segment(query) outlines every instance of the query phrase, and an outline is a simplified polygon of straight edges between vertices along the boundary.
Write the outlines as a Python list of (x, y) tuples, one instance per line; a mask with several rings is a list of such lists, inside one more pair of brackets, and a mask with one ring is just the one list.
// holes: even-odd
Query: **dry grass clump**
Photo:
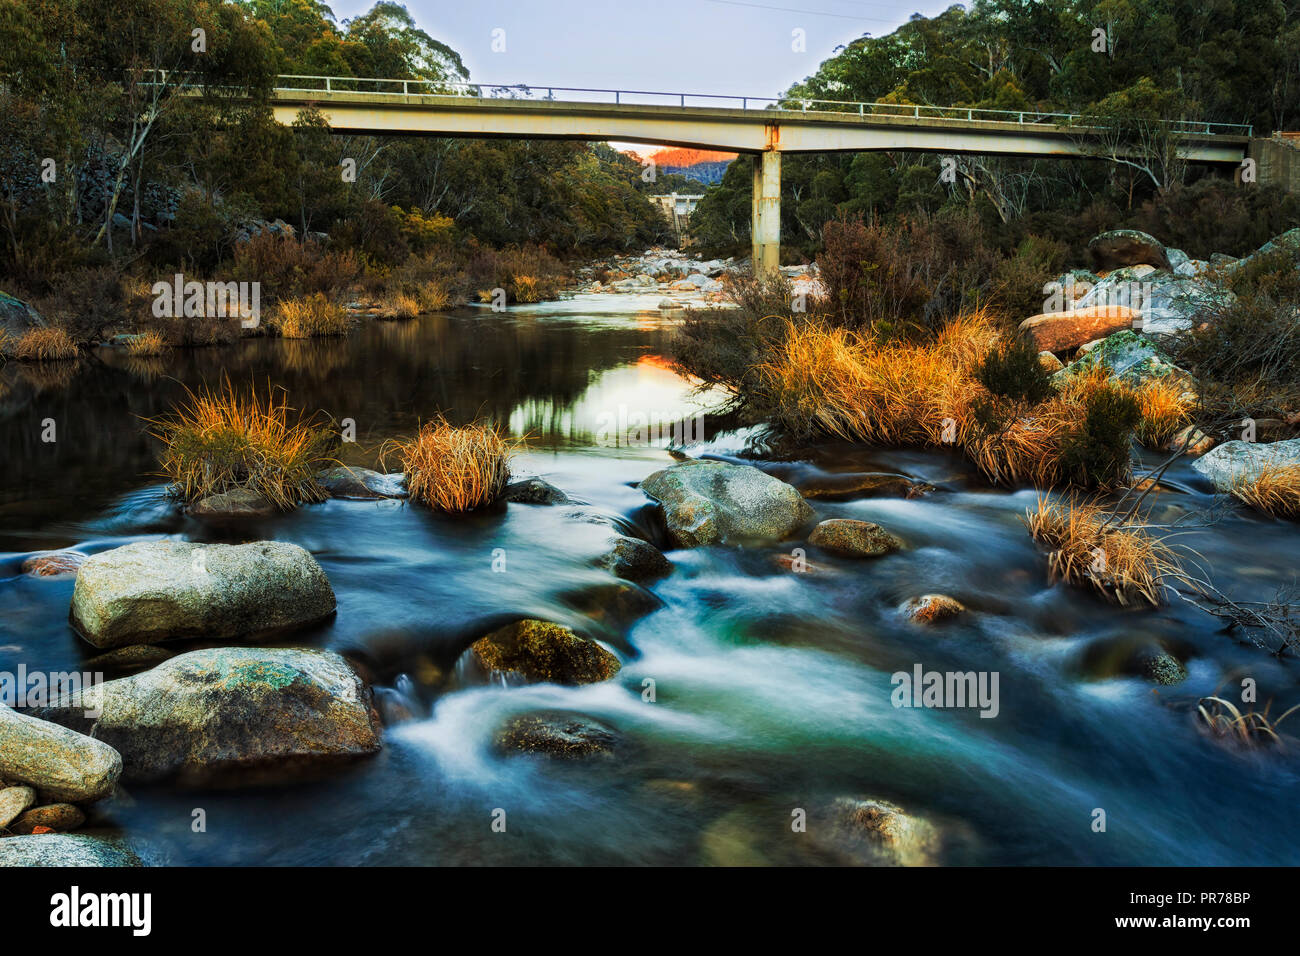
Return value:
[(78, 354), (77, 346), (65, 330), (56, 326), (40, 328), (32, 328), (23, 333), (12, 346), (13, 355), (20, 361), (53, 361), (75, 359)]
[(991, 316), (981, 309), (961, 314), (940, 330), (932, 342), (920, 343), (878, 339), (809, 320), (788, 320), (783, 342), (774, 357), (757, 366), (759, 381), (771, 412), (784, 427), (801, 434), (826, 433), (847, 440), (893, 445), (910, 444), (931, 445), (965, 443), (973, 434), (972, 405), (982, 390), (974, 376), (975, 363), (997, 342), (999, 334)]
[(1173, 552), (1143, 528), (1111, 524), (1109, 515), (1097, 504), (1083, 502), (1053, 503), (1041, 497), (1035, 509), (1027, 512), (1025, 520), (1032, 539), (1047, 550), (1050, 581), (1063, 580), (1074, 586), (1090, 587), (1110, 600), (1126, 606), (1145, 603), (1155, 607), (1161, 603), (1167, 580), (1179, 576), (1181, 571)]
[(1137, 439), (1148, 448), (1165, 448), (1178, 431), (1191, 422), (1192, 412), (1195, 405), (1195, 397), (1180, 383), (1161, 378), (1152, 378), (1142, 383), (1134, 392), (1140, 410), (1141, 418), (1136, 430)]
[(350, 325), (350, 319), (344, 307), (331, 301), (323, 293), (317, 293), (306, 298), (279, 302), (272, 314), (269, 324), (284, 338), (298, 339), (346, 334)]
[(386, 319), (411, 319), (417, 317), (420, 311), (420, 304), (414, 296), (401, 293), (393, 293), (386, 297), (380, 304), (380, 317)]
[(1275, 465), (1266, 465), (1254, 474), (1234, 483), (1232, 494), (1252, 507), (1269, 515), (1295, 520), (1300, 519), (1300, 465)]
[(1202, 725), (1215, 737), (1249, 747), (1271, 744), (1281, 747), (1284, 742), (1277, 729), (1287, 717), (1300, 708), (1300, 705), (1293, 706), (1275, 719), (1268, 717), (1271, 701), (1262, 712), (1251, 710), (1244, 713), (1230, 701), (1217, 696), (1210, 696), (1198, 700), (1197, 715)]
[(141, 333), (130, 339), (127, 345), (127, 355), (137, 358), (159, 356), (168, 350), (169, 346), (162, 334), (156, 330), (150, 330)]
[(299, 502), (322, 501), (328, 496), (315, 480), (316, 473), (332, 463), (337, 436), (328, 423), (291, 414), (283, 390), (271, 389), (261, 398), (254, 389), (241, 395), (227, 382), (218, 390), (188, 391), (188, 401), (176, 408), (170, 416), (149, 420), (152, 435), (164, 444), (160, 464), (164, 475), (174, 483), (176, 492), (188, 502), (241, 488), (258, 493), (283, 510), (293, 509)]
[(423, 425), (414, 438), (407, 440), (392, 440), (384, 445), (382, 457), (395, 453), (408, 480), (408, 490), (411, 496), (437, 509), (452, 512), (464, 512), (489, 504), (500, 497), (509, 478), (509, 464), (512, 448), (493, 427), (477, 424), (457, 427), (440, 417)]
[(446, 283), (440, 280), (432, 280), (422, 284), (416, 289), (415, 296), (421, 311), (430, 312), (438, 312), (447, 310), (451, 305), (452, 297)]
[(540, 302), (544, 298), (541, 285), (536, 277), (529, 275), (514, 275), (511, 280), (510, 286), (515, 302), (526, 304)]

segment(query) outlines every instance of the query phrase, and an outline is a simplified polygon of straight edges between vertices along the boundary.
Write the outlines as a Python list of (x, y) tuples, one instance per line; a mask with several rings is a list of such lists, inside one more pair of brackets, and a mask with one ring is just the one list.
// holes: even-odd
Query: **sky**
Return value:
[[(932, 17), (953, 3), (912, 0), (455, 0), (407, 0), (405, 5), (422, 28), (460, 53), (475, 83), (710, 93), (770, 98), (809, 75), (841, 45), (865, 34), (884, 36), (917, 12)], [(374, 0), (337, 0), (329, 4), (340, 22), (370, 9)], [(796, 30), (803, 30), (803, 51), (796, 50)], [(502, 52), (493, 52), (494, 30), (505, 31), (497, 36)]]

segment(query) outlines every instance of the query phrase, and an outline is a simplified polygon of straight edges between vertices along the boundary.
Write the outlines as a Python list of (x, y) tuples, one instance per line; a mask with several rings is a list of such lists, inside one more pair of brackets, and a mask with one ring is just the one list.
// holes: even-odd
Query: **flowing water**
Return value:
[[(1296, 748), (1246, 751), (1209, 738), (1194, 723), (1196, 699), (1252, 676), (1275, 714), (1300, 700), (1295, 666), (1224, 633), (1214, 619), (1181, 601), (1159, 610), (1124, 610), (1047, 580), (1044, 561), (1020, 521), (1037, 493), (989, 489), (954, 455), (827, 445), (760, 466), (796, 483), (827, 472), (890, 472), (935, 484), (931, 495), (814, 502), (819, 516), (876, 520), (906, 542), (903, 552), (866, 562), (833, 557), (797, 540), (764, 548), (668, 550), (675, 571), (648, 589), (620, 589), (593, 563), (615, 528), (668, 547), (654, 510), (635, 484), (673, 460), (662, 448), (613, 443), (602, 429), (623, 412), (668, 422), (696, 412), (702, 401), (663, 359), (671, 324), (647, 298), (584, 296), (498, 315), (482, 310), (365, 326), (345, 341), (256, 340), (140, 361), (106, 350), (79, 365), (0, 369), (0, 669), (75, 670), (94, 653), (66, 623), (73, 580), (24, 577), (18, 567), (30, 552), (71, 546), (91, 553), (158, 536), (218, 540), (168, 501), (141, 419), (165, 413), (189, 387), (221, 380), (283, 385), (293, 406), (357, 422), (347, 461), (373, 465), (378, 445), (442, 411), (459, 422), (491, 417), (528, 439), (515, 473), (540, 475), (576, 499), (570, 506), (511, 505), (457, 518), (400, 502), (332, 500), (260, 523), (250, 536), (293, 541), (313, 552), (338, 594), (337, 617), (282, 643), (337, 649), (369, 676), (388, 722), (382, 754), (326, 779), (270, 789), (198, 792), (143, 786), (95, 810), (94, 827), (125, 835), (147, 861), (179, 864), (820, 863), (846, 859), (824, 835), (827, 807), (838, 796), (882, 798), (935, 821), (947, 835), (939, 861), (951, 864), (1294, 864), (1300, 857)], [(499, 624), (525, 615), (561, 622), (616, 649), (625, 665), (614, 681), (582, 687), (481, 683), (456, 664), (469, 642)], [(1295, 527), (1234, 508), (1211, 526), (1182, 534), (1227, 591), (1259, 600), (1293, 584), (1300, 553)], [(616, 756), (575, 762), (497, 753), (492, 736), (509, 716), (544, 708), (596, 717), (621, 735)], [(999, 710), (893, 707), (891, 673), (924, 670), (998, 673)], [(1167, 688), (1119, 672), (1114, 662), (1140, 641), (1158, 641), (1188, 661), (1189, 679)], [(1195, 472), (1179, 465), (1152, 513), (1162, 524), (1214, 504)], [(938, 627), (909, 623), (898, 605), (927, 591), (956, 596), (970, 612)], [(755, 435), (722, 431), (688, 452), (744, 461)], [(790, 569), (794, 548), (807, 548), (808, 571)], [(792, 831), (795, 810), (807, 810), (808, 832)], [(206, 832), (191, 828), (195, 808), (206, 811)], [(56, 423), (57, 441), (41, 441), (46, 419)]]

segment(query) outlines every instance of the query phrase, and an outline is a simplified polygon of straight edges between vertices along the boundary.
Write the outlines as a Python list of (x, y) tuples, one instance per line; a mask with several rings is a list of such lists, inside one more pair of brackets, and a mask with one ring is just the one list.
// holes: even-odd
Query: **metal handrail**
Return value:
[[(556, 93), (611, 96), (615, 105), (625, 105), (624, 97), (656, 97), (674, 100), (679, 108), (691, 108), (687, 100), (737, 103), (742, 110), (753, 109), (780, 112), (823, 112), (846, 114), (913, 117), (974, 123), (1012, 122), (1021, 125), (1073, 125), (1085, 117), (1081, 114), (965, 107), (943, 107), (909, 104), (830, 100), (817, 98), (745, 96), (738, 95), (550, 86), (488, 84), (431, 80), (320, 76), (288, 74), (277, 76), (274, 91), (288, 93), (309, 93), (364, 92), (381, 95), (403, 96), (452, 95), (486, 99), (519, 98), (561, 102), (592, 102), (581, 100), (558, 100)], [(1182, 120), (1162, 121), (1182, 133), (1253, 136), (1253, 124), (1235, 124)], [(339, 88), (371, 84), (376, 88), (367, 90)], [(321, 85), (310, 86), (285, 85), (306, 81)]]

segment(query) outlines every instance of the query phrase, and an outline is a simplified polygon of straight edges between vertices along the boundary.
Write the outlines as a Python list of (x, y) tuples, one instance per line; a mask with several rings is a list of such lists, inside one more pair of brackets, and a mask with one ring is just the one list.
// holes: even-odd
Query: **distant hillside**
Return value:
[(714, 184), (720, 182), (729, 163), (736, 158), (736, 154), (698, 149), (665, 147), (640, 158), (653, 158), (658, 170), (666, 174), (677, 174), (704, 184)]

